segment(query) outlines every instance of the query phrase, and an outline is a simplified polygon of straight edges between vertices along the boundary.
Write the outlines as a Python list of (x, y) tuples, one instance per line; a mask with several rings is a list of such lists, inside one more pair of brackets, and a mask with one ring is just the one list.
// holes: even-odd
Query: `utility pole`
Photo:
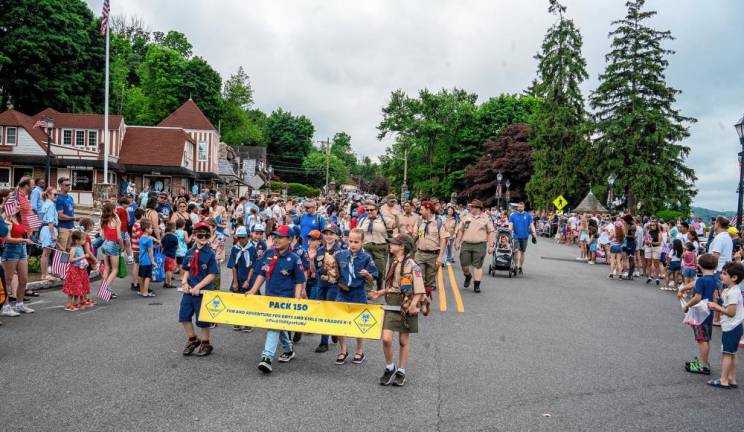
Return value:
[(404, 165), (403, 182), (401, 194), (401, 202), (405, 201), (406, 199), (405, 194), (407, 191), (407, 164), (408, 150), (406, 147), (404, 150)]
[(327, 195), (329, 192), (329, 170), (330, 148), (330, 141), (328, 137), (325, 142), (326, 158), (326, 170), (325, 191)]

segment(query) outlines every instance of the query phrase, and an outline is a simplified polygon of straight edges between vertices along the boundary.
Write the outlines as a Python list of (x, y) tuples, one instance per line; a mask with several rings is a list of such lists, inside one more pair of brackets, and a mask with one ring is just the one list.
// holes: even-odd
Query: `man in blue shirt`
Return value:
[[(220, 273), (215, 253), (208, 245), (211, 235), (211, 228), (206, 222), (198, 222), (193, 228), (195, 246), (188, 251), (184, 258), (182, 267), (183, 273), (180, 290), (184, 293), (182, 297), (179, 312), (179, 320), (185, 329), (188, 339), (183, 355), (191, 355), (198, 343), (199, 349), (195, 355), (202, 356), (208, 356), (213, 349), (209, 341), (210, 323), (199, 321), (198, 316), (201, 306), (201, 290), (214, 290), (213, 280)], [(192, 318), (196, 316), (196, 326), (201, 328), (200, 344), (197, 340), (192, 323)]]
[(69, 178), (65, 177), (61, 177), (58, 181), (59, 188), (55, 202), (59, 222), (58, 227), (57, 248), (63, 250), (67, 250), (71, 231), (74, 227), (74, 223), (79, 220), (74, 211), (75, 203), (73, 197), (68, 194), (71, 188), (71, 182)]
[[(285, 225), (273, 232), (274, 242), (274, 247), (266, 252), (256, 280), (251, 289), (246, 295), (256, 294), (262, 285), (266, 282), (266, 295), (271, 296), (301, 299), (306, 279), (305, 270), (299, 257), (290, 250), (291, 239), (289, 226)], [(286, 331), (272, 330), (267, 330), (265, 344), (260, 363), (258, 365), (258, 369), (267, 374), (272, 372), (271, 363), (276, 352), (277, 346), (280, 340), (285, 351), (278, 360), (285, 363), (291, 361), (295, 356), (291, 339)]]
[(530, 213), (524, 211), (525, 207), (524, 202), (519, 202), (517, 205), (517, 211), (512, 213), (509, 217), (509, 225), (512, 232), (519, 245), (517, 253), (517, 265), (519, 273), (521, 274), (525, 258), (526, 249), (530, 234), (532, 234), (532, 240), (533, 244), (536, 243), (537, 236), (532, 216)]
[(304, 203), (305, 212), (300, 219), (300, 232), (304, 243), (307, 244), (307, 238), (309, 233), (314, 230), (322, 231), (326, 225), (326, 220), (316, 212), (317, 207), (314, 201), (309, 200)]
[(41, 216), (41, 209), (43, 202), (42, 195), (46, 186), (45, 180), (42, 178), (36, 178), (35, 181), (35, 186), (31, 193), (30, 198), (30, 204), (32, 209), (37, 215)]

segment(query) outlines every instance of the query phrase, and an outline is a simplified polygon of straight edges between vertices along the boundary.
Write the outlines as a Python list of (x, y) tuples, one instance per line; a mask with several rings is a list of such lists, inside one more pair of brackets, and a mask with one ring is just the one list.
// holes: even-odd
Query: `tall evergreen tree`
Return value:
[(582, 54), (582, 37), (574, 22), (565, 16), (566, 8), (555, 0), (550, 0), (549, 12), (558, 15), (558, 22), (549, 28), (542, 44), (542, 51), (534, 57), (538, 60), (537, 78), (527, 92), (543, 99), (545, 103), (534, 118), (532, 143), (534, 173), (526, 187), (532, 208), (547, 208), (555, 197), (562, 193), (574, 206), (588, 188), (589, 171), (592, 164), (592, 154), (587, 135), (587, 117), (580, 85), (587, 77), (586, 62)]
[(591, 96), (591, 106), (595, 110), (596, 126), (601, 157), (600, 172), (606, 175), (611, 173), (616, 175), (615, 191), (626, 196), (628, 206), (634, 209), (639, 201), (645, 210), (655, 211), (673, 205), (678, 201), (686, 208), (695, 194), (693, 183), (696, 178), (693, 170), (683, 163), (690, 149), (679, 142), (690, 135), (686, 125), (697, 120), (682, 115), (673, 106), (680, 91), (668, 86), (665, 79), (665, 70), (668, 65), (667, 56), (675, 52), (661, 47), (664, 41), (674, 39), (669, 31), (658, 31), (643, 23), (657, 13), (643, 10), (645, 0), (631, 0), (626, 2), (627, 12), (626, 18), (613, 22), (611, 51), (606, 55), (607, 66), (600, 78), (600, 85)]

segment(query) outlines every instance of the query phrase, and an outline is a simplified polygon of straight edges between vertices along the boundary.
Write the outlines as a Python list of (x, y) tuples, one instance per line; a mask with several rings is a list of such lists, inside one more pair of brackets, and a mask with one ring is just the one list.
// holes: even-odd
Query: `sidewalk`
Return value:
[[(50, 289), (55, 288), (62, 287), (63, 283), (63, 279), (58, 279), (54, 281), (41, 280), (41, 275), (35, 273), (28, 276), (27, 290), (37, 290)], [(93, 270), (90, 275), (90, 281), (92, 282), (99, 279), (100, 277), (98, 270)]]

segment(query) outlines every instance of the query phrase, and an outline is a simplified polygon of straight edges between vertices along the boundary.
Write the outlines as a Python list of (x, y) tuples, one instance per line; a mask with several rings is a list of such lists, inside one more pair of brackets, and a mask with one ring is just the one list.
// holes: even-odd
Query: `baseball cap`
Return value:
[(239, 226), (236, 230), (235, 235), (238, 237), (247, 237), (248, 235), (248, 233), (246, 227), (242, 226)]
[(395, 236), (385, 240), (391, 244), (401, 245), (404, 246), (405, 250), (409, 251), (413, 250), (413, 239), (409, 235), (405, 234), (399, 234)]
[(202, 229), (207, 231), (211, 231), (211, 227), (208, 223), (204, 222), (197, 222), (193, 227), (194, 232), (195, 230)]
[(436, 212), (436, 205), (431, 201), (428, 200), (421, 203), (421, 207), (426, 208), (433, 212)]
[(727, 231), (729, 234), (738, 235), (739, 232), (737, 228), (732, 226), (733, 227), (729, 227)]
[(321, 238), (321, 232), (317, 230), (311, 230), (308, 235), (308, 239), (313, 240), (320, 240)]
[(265, 224), (261, 223), (259, 223), (255, 225), (254, 224), (253, 231), (258, 232), (265, 232), (266, 226), (265, 228)]
[(334, 224), (330, 224), (323, 228), (322, 233), (329, 232), (338, 235), (339, 233), (338, 227)]
[(276, 237), (290, 237), (291, 235), (290, 231), (290, 227), (286, 225), (280, 227), (272, 233)]
[(396, 201), (397, 199), (395, 195), (391, 194), (387, 196), (386, 195), (385, 201), (389, 201), (391, 200)]
[(469, 205), (472, 207), (477, 208), (483, 209), (484, 208), (483, 204), (480, 200), (474, 199), (475, 200), (471, 201)]

